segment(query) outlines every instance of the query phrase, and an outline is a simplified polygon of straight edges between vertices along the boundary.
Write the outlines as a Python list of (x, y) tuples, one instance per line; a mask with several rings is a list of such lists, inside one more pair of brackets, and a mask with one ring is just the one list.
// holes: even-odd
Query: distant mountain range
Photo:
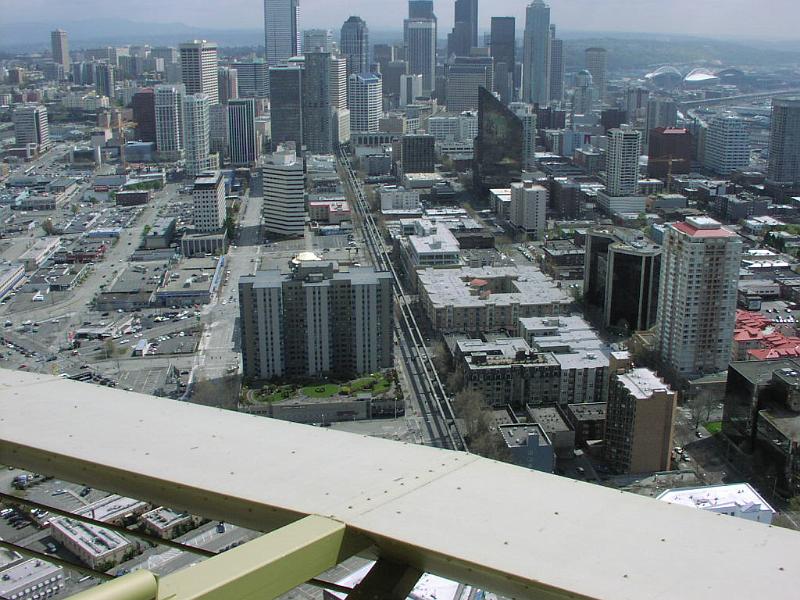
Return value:
[[(565, 39), (566, 66), (570, 68), (583, 65), (583, 49), (594, 45), (603, 46), (609, 50), (609, 66), (613, 69), (634, 69), (663, 64), (687, 64), (700, 63), (730, 65), (800, 65), (800, 41), (774, 41), (710, 39), (663, 33), (561, 31), (559, 35)], [(218, 29), (189, 26), (181, 23), (146, 23), (117, 19), (99, 19), (90, 21), (19, 23), (10, 24), (0, 22), (0, 50), (6, 53), (42, 51), (49, 48), (50, 31), (58, 27), (68, 31), (71, 50), (108, 45), (136, 44), (173, 45), (191, 39), (209, 39), (224, 47), (257, 47), (263, 45), (263, 31), (259, 29)], [(370, 31), (372, 43), (397, 43), (403, 39), (400, 31)], [(519, 45), (522, 39), (521, 31), (518, 36)]]

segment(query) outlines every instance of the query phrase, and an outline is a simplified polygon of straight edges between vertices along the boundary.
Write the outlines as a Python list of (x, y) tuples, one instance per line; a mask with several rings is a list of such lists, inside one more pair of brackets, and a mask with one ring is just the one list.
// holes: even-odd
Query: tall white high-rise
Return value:
[(371, 74), (354, 74), (349, 77), (348, 84), (348, 102), (350, 113), (351, 132), (377, 132), (379, 128), (379, 122), (382, 115), (382, 81), (379, 75)]
[(275, 66), (301, 53), (301, 33), (299, 27), (299, 0), (264, 0), (265, 48), (265, 56), (268, 66)]
[(750, 134), (747, 123), (740, 117), (732, 113), (722, 113), (714, 117), (709, 121), (705, 143), (705, 164), (706, 168), (721, 175), (728, 175), (734, 170), (746, 168), (750, 165)]
[(550, 98), (549, 82), (550, 70), (550, 43), (551, 39), (550, 24), (550, 7), (541, 0), (535, 0), (527, 6), (524, 36), (523, 59), (523, 101), (546, 106)]
[(217, 44), (201, 40), (194, 40), (194, 41), (181, 44), (179, 48), (182, 79), (187, 94), (206, 94), (211, 104), (219, 104), (218, 58)]
[(297, 158), (294, 142), (278, 146), (277, 150), (267, 159), (262, 168), (263, 202), (263, 223), (266, 231), (283, 236), (298, 237), (304, 236), (305, 218), (305, 178), (303, 162)]
[(183, 132), (182, 128), (183, 112), (183, 98), (185, 94), (185, 87), (180, 83), (175, 85), (156, 85), (155, 93), (156, 149), (163, 160), (180, 160), (183, 155)]
[(186, 165), (186, 171), (189, 176), (193, 177), (204, 171), (217, 168), (216, 155), (211, 155), (210, 144), (210, 121), (209, 110), (211, 105), (209, 97), (205, 94), (191, 94), (183, 97), (183, 134)]
[(536, 142), (538, 130), (537, 117), (532, 105), (521, 102), (514, 102), (509, 105), (509, 109), (522, 121), (523, 127), (523, 155), (525, 168), (533, 168), (535, 165)]
[(71, 67), (67, 35), (64, 30), (58, 29), (51, 32), (51, 48), (54, 63), (59, 64), (63, 66), (65, 75), (69, 74)]
[(657, 330), (657, 348), (662, 364), (672, 376), (682, 379), (723, 371), (729, 366), (736, 314), (737, 292), (743, 240), (739, 236), (708, 217), (688, 217), (685, 221), (668, 226), (665, 235), (658, 305)]
[(543, 240), (547, 226), (546, 215), (549, 194), (545, 187), (527, 181), (511, 183), (511, 194), (510, 221), (519, 231), (529, 235), (532, 240)]
[(250, 166), (258, 160), (260, 149), (256, 133), (255, 118), (255, 101), (251, 99), (236, 99), (230, 101), (228, 105), (228, 133), (230, 161), (233, 166)]
[(223, 228), (226, 215), (226, 196), (224, 179), (222, 173), (218, 170), (199, 174), (195, 180), (192, 193), (193, 203), (193, 213), (195, 228), (202, 233), (217, 233)]
[(405, 24), (405, 35), (407, 50), (408, 72), (412, 74), (420, 74), (423, 78), (423, 93), (430, 94), (435, 86), (436, 54), (437, 38), (436, 40), (437, 22), (433, 19), (406, 19)]
[(608, 195), (613, 197), (634, 196), (638, 195), (639, 167), (639, 158), (641, 139), (641, 135), (639, 131), (627, 126), (620, 128), (608, 131), (608, 146), (606, 156), (606, 191)]
[(36, 144), (38, 152), (42, 152), (50, 148), (49, 127), (47, 111), (46, 106), (33, 103), (26, 103), (17, 106), (14, 110), (12, 117), (14, 127), (15, 141), (17, 145), (21, 146), (29, 144)]
[(347, 61), (345, 57), (331, 56), (330, 61), (330, 67), (331, 71), (330, 80), (331, 107), (338, 110), (347, 108)]

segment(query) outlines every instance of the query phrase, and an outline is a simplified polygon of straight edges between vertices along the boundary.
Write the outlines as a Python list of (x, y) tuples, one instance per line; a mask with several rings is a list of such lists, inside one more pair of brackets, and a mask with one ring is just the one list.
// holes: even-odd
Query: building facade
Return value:
[(181, 75), (187, 94), (207, 94), (209, 104), (219, 104), (218, 57), (217, 45), (203, 40), (194, 40), (194, 41), (181, 44), (179, 48), (180, 53)]
[(780, 184), (800, 185), (800, 98), (773, 98), (767, 178), (772, 182)]
[(255, 103), (253, 99), (234, 99), (229, 102), (227, 109), (227, 122), (230, 163), (234, 166), (253, 166), (260, 156), (260, 143), (256, 132), (255, 119)]
[(730, 113), (725, 113), (714, 116), (709, 122), (705, 138), (705, 167), (710, 170), (720, 175), (728, 175), (734, 170), (747, 168), (750, 163), (750, 135), (746, 121), (740, 117)]
[(182, 119), (184, 152), (186, 163), (186, 173), (192, 178), (204, 171), (218, 167), (217, 156), (211, 154), (210, 143), (210, 98), (205, 94), (200, 93), (183, 96), (183, 115)]
[(32, 103), (25, 103), (15, 107), (12, 116), (14, 127), (15, 143), (19, 146), (23, 146), (29, 144), (35, 144), (39, 152), (46, 151), (50, 146), (49, 126), (47, 108), (43, 105)]
[(347, 61), (347, 71), (348, 77), (353, 74), (366, 74), (370, 73), (370, 60), (369, 31), (366, 22), (358, 16), (351, 16), (345, 22), (342, 27), (340, 37), (340, 53)]
[(350, 112), (350, 126), (351, 132), (377, 132), (379, 128), (379, 122), (382, 115), (382, 81), (379, 75), (370, 73), (365, 75), (359, 74), (350, 75), (348, 82), (348, 104)]
[(278, 147), (262, 166), (263, 206), (263, 222), (265, 230), (271, 233), (289, 237), (303, 236), (305, 223), (305, 176), (303, 162), (296, 154), (295, 148), (291, 143)]
[(698, 375), (717, 373), (727, 368), (730, 357), (736, 313), (737, 289), (742, 249), (742, 238), (712, 219), (705, 217), (688, 217), (686, 221), (668, 226), (665, 235), (658, 306), (657, 329), (657, 348), (662, 364), (675, 379), (683, 379)]
[(615, 129), (608, 131), (608, 147), (606, 157), (606, 183), (608, 196), (637, 196), (639, 189), (639, 156), (641, 140), (640, 132), (629, 127)]
[(391, 275), (368, 267), (351, 268), (349, 272), (338, 271), (336, 263), (321, 261), (302, 261), (293, 274), (282, 274), (278, 271), (260, 271), (253, 276), (243, 277), (239, 283), (240, 309), (244, 373), (245, 378), (253, 380), (268, 380), (280, 377), (334, 376), (341, 379), (393, 367), (393, 300)]
[(531, 240), (540, 241), (544, 240), (547, 223), (546, 216), (549, 193), (545, 187), (527, 182), (515, 182), (511, 184), (511, 202), (509, 220), (518, 230), (528, 236)]
[(183, 155), (183, 98), (186, 94), (183, 84), (177, 85), (156, 85), (155, 93), (156, 148), (160, 156), (165, 160), (179, 160)]
[(634, 368), (626, 372), (612, 375), (607, 406), (605, 440), (605, 457), (614, 471), (621, 473), (647, 473), (670, 470), (673, 434), (673, 420), (676, 407), (677, 394), (651, 370), (643, 368)]
[(195, 179), (192, 190), (193, 210), (194, 222), (196, 230), (202, 233), (215, 233), (220, 231), (224, 226), (226, 214), (226, 193), (223, 175), (219, 170), (213, 172), (205, 173)]
[(542, 0), (535, 0), (526, 7), (526, 21), (524, 35), (522, 93), (523, 101), (544, 106), (548, 105), (550, 96), (549, 85), (550, 61), (550, 7)]

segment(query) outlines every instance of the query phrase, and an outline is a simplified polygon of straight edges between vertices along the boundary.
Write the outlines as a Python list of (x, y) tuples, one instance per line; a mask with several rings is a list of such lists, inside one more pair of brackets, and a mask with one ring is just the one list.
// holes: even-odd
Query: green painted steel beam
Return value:
[[(240, 600), (276, 598), (333, 567), (346, 558), (344, 551), (346, 526), (334, 520), (312, 515), (196, 565), (159, 579), (157, 600)], [(119, 597), (114, 600), (134, 600), (127, 598)]]
[(158, 591), (158, 580), (154, 574), (145, 570), (139, 570), (105, 583), (72, 596), (70, 600), (156, 600)]

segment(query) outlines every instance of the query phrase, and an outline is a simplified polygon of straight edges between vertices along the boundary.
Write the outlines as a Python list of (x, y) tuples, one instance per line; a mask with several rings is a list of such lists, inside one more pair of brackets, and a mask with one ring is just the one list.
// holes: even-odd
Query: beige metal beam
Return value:
[[(309, 516), (303, 519), (194, 566), (160, 578), (158, 586), (158, 600), (230, 600), (271, 599), (283, 594), (336, 565), (348, 556), (342, 555), (345, 536), (345, 525), (333, 520), (317, 516)], [(128, 598), (118, 598), (115, 600), (133, 600)]]
[(71, 597), (71, 600), (156, 600), (158, 589), (158, 582), (156, 576), (147, 570), (139, 570), (82, 592)]

